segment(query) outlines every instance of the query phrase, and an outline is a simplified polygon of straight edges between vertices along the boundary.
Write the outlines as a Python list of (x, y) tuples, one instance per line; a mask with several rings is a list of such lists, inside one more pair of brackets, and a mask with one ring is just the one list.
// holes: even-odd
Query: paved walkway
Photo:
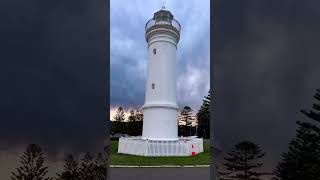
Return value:
[(210, 168), (208, 167), (204, 167), (200, 168), (110, 168), (110, 180), (180, 180), (178, 179), (187, 180), (209, 180), (210, 176)]

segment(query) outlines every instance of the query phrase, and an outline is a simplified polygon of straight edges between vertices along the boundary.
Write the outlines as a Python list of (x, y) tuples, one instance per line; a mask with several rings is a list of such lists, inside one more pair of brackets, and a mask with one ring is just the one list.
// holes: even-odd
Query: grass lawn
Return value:
[(111, 165), (119, 165), (140, 166), (144, 166), (165, 165), (210, 165), (210, 147), (209, 140), (204, 140), (204, 152), (199, 154), (196, 155), (198, 156), (191, 157), (193, 156), (187, 157), (148, 157), (132, 155), (122, 154), (117, 153), (118, 143), (118, 141), (111, 141), (110, 152), (110, 159)]

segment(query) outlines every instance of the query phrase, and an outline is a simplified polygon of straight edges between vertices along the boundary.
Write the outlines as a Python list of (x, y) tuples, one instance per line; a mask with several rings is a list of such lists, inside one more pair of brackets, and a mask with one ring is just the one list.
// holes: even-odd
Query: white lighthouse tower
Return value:
[(170, 11), (167, 10), (163, 9), (155, 13), (153, 18), (149, 20), (145, 27), (146, 33), (145, 35), (148, 46), (148, 66), (146, 86), (145, 97), (145, 103), (143, 107), (144, 118), (143, 119), (143, 127), (142, 138), (150, 140), (178, 140), (178, 132), (177, 115), (179, 109), (176, 102), (176, 55), (177, 47), (180, 37), (180, 24), (173, 17)]
[(153, 18), (148, 21), (145, 27), (145, 36), (148, 47), (148, 61), (145, 97), (145, 102), (142, 108), (143, 110), (143, 129), (141, 137), (123, 137), (119, 139), (118, 153), (122, 153), (145, 156), (190, 156), (203, 151), (203, 139), (194, 137), (178, 137), (178, 118), (177, 118), (179, 109), (176, 102), (176, 55), (177, 47), (180, 37), (180, 33), (181, 27), (178, 21), (174, 19), (174, 15), (163, 7), (162, 9), (154, 13)]

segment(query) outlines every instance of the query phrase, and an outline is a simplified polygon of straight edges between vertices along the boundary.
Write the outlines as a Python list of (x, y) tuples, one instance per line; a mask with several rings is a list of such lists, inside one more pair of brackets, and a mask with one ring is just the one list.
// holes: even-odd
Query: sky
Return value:
[[(1, 46), (1, 78), (2, 83), (0, 96), (1, 102), (1, 118), (2, 124), (0, 132), (1, 143), (0, 148), (4, 148), (8, 145), (14, 145), (23, 142), (36, 142), (53, 145), (69, 146), (70, 141), (74, 141), (74, 150), (84, 145), (93, 145), (103, 137), (105, 129), (102, 125), (106, 117), (105, 108), (107, 70), (104, 66), (108, 62), (104, 60), (105, 44), (104, 24), (106, 20), (103, 13), (104, 9), (103, 3), (83, 2), (75, 3), (71, 1), (67, 3), (59, 1), (53, 3), (45, 2), (36, 3), (35, 1), (27, 2), (16, 0), (12, 1), (1, 1), (1, 37), (2, 41)], [(52, 152), (55, 148), (48, 147)], [(77, 142), (79, 138), (84, 141)]]
[(182, 3), (180, 1), (170, 0), (161, 1), (159, 0), (134, 0), (130, 1), (124, 0), (111, 0), (110, 3), (110, 97), (110, 119), (118, 106), (124, 107), (127, 112), (132, 108), (140, 108), (144, 103), (145, 84), (147, 68), (147, 44), (145, 38), (145, 25), (149, 19), (151, 19), (156, 11), (160, 10), (164, 2), (166, 9), (170, 11), (179, 22), (182, 28), (177, 50), (177, 102), (180, 107), (189, 106), (193, 109), (196, 114), (202, 103), (203, 97), (207, 95), (210, 88), (210, 0), (204, 0), (197, 1), (193, 0), (187, 0)]
[(67, 153), (92, 152), (98, 152), (103, 150), (103, 142), (107, 136), (106, 129), (108, 94), (107, 83), (108, 75), (107, 65), (108, 61), (105, 55), (107, 51), (105, 25), (108, 20), (106, 16), (107, 11), (104, 1), (69, 0), (43, 1), (32, 0), (28, 1), (20, 0), (2, 0), (0, 4), (0, 103), (0, 179), (8, 179), (10, 172), (19, 163), (18, 159), (28, 143), (36, 143), (40, 145), (51, 162), (63, 158)]
[(213, 122), (215, 136), (225, 152), (229, 151), (234, 144), (242, 140), (250, 140), (258, 144), (266, 153), (265, 162), (270, 170), (280, 159), (281, 153), (286, 151), (290, 140), (294, 138), (297, 120), (305, 120), (305, 118), (299, 111), (303, 109), (310, 109), (314, 102), (313, 97), (316, 88), (320, 88), (320, 53), (319, 49), (320, 35), (319, 10), (320, 2), (313, 0), (309, 1), (287, 0), (262, 0), (258, 1), (244, 0), (240, 1), (234, 0), (218, 0), (216, 6), (215, 38), (213, 64), (213, 91), (214, 113)]

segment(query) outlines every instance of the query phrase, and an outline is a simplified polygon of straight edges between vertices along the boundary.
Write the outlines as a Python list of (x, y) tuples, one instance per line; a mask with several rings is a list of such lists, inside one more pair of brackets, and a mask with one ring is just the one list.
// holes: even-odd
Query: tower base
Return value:
[(147, 140), (143, 139), (139, 136), (140, 137), (123, 137), (119, 138), (118, 153), (129, 154), (133, 155), (146, 156), (191, 156), (203, 152), (203, 139), (192, 136), (190, 137), (182, 137), (177, 140), (172, 141), (168, 140)]

